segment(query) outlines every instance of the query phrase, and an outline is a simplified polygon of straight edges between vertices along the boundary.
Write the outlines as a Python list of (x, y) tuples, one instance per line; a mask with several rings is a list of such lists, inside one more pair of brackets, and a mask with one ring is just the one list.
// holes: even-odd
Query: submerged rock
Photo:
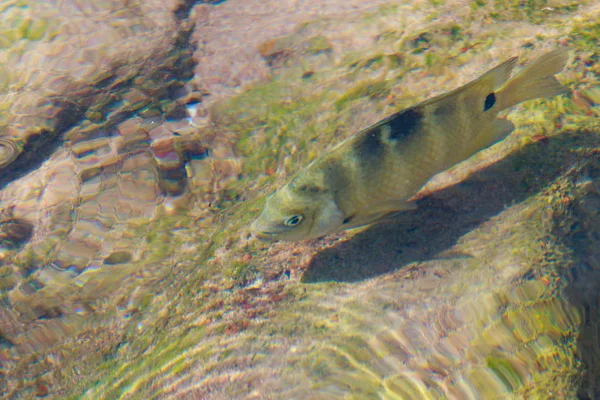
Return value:
[(8, 165), (14, 161), (18, 156), (20, 152), (17, 146), (13, 140), (2, 138), (0, 138), (0, 167), (5, 167), (3, 166)]
[[(132, 8), (120, 1), (111, 2), (51, 5), (22, 2), (8, 7), (34, 21), (46, 20), (48, 30), (4, 47), (0, 52), (19, 72), (12, 74), (1, 89), (0, 142), (0, 350), (4, 362), (0, 374), (4, 378), (8, 368), (16, 380), (43, 375), (46, 364), (24, 372), (13, 368), (32, 354), (66, 342), (90, 327), (85, 319), (114, 309), (118, 298), (133, 286), (147, 266), (166, 257), (174, 251), (168, 229), (175, 224), (184, 224), (178, 213), (187, 207), (192, 189), (201, 200), (209, 203), (224, 181), (239, 173), (239, 161), (231, 151), (231, 144), (225, 133), (192, 127), (187, 120), (173, 121), (171, 111), (202, 99), (189, 81), (194, 64), (192, 57), (193, 46), (187, 42), (193, 25), (175, 15), (180, 2), (148, 2)], [(0, 393), (12, 392), (14, 388), (1, 378)], [(225, 172), (218, 166), (230, 161), (238, 168)], [(14, 58), (23, 48), (27, 48), (27, 57)], [(200, 178), (190, 164), (204, 172)]]
[[(47, 82), (51, 95), (42, 90), (13, 104), (1, 137), (21, 154), (1, 170), (0, 269), (0, 394), (24, 399), (39, 394), (61, 398), (171, 397), (182, 398), (340, 398), (549, 397), (598, 396), (598, 279), (598, 108), (593, 95), (598, 84), (591, 38), (600, 8), (594, 4), (528, 13), (516, 4), (504, 15), (501, 4), (396, 2), (377, 9), (371, 3), (327, 1), (303, 12), (295, 2), (227, 1), (214, 5), (175, 4), (127, 8), (122, 3), (80, 4), (90, 15), (108, 17), (109, 42), (88, 33), (98, 28), (93, 19), (65, 24), (84, 52), (102, 42), (101, 50), (81, 58), (99, 61), (80, 70), (72, 59)], [(260, 198), (322, 150), (395, 110), (466, 82), (493, 63), (520, 52), (527, 60), (559, 43), (572, 45), (575, 57), (560, 80), (582, 91), (577, 102), (564, 98), (526, 104), (510, 114), (518, 129), (505, 143), (434, 179), (419, 195), (420, 209), (384, 224), (319, 241), (263, 247), (248, 240), (247, 227), (259, 210)], [(508, 15), (518, 15), (519, 22), (495, 24)], [(4, 160), (15, 158), (6, 148), (0, 152)], [(199, 22), (191, 37), (189, 19)], [(537, 24), (540, 15), (547, 16), (544, 28)]]
[(41, 164), (65, 139), (62, 135), (65, 130), (87, 117), (112, 123), (119, 122), (127, 114), (156, 103), (167, 89), (170, 81), (178, 79), (177, 72), (185, 64), (186, 50), (174, 48), (177, 38), (190, 28), (179, 24), (172, 11), (177, 6), (177, 1), (151, 1), (130, 9), (127, 2), (116, 0), (91, 3), (87, 2), (19, 2), (2, 7), (3, 21), (27, 24), (17, 28), (22, 33), (14, 37), (0, 51), (2, 82), (0, 89), (0, 135), (4, 143), (14, 143), (8, 154), (6, 148), (0, 148), (1, 186)]

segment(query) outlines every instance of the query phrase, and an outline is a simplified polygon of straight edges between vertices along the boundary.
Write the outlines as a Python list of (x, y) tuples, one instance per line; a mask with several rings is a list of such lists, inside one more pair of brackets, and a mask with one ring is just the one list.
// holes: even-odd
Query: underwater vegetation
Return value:
[[(34, 174), (81, 171), (69, 208), (51, 213), (56, 233), (45, 237), (35, 224), (31, 237), (18, 208), (0, 218), (2, 244), (0, 354), (0, 394), (16, 397), (85, 398), (424, 398), (504, 396), (508, 398), (598, 396), (598, 301), (600, 136), (598, 90), (598, 5), (563, 2), (546, 11), (545, 4), (504, 2), (445, 3), (429, 2), (391, 3), (372, 10), (311, 19), (253, 49), (269, 73), (223, 97), (202, 93), (194, 99), (207, 106), (207, 126), (164, 125), (150, 137), (143, 122), (172, 108), (174, 121), (189, 104), (172, 96), (178, 87), (201, 86), (203, 77), (185, 68), (172, 85), (163, 83), (165, 70), (158, 61), (157, 79), (135, 79), (146, 74), (137, 71), (112, 89), (136, 107), (131, 114), (103, 97), (92, 96), (66, 134), (73, 148), (60, 141), (43, 169), (29, 163)], [(262, 208), (265, 196), (282, 185), (290, 175), (347, 137), (400, 109), (463, 84), (506, 56), (520, 55), (518, 68), (557, 45), (570, 48), (573, 58), (559, 78), (575, 94), (519, 105), (507, 116), (517, 128), (506, 140), (439, 176), (424, 188), (417, 208), (383, 224), (314, 241), (265, 245), (250, 238), (249, 227)], [(86, 195), (104, 185), (116, 207), (129, 210), (119, 215), (125, 228), (105, 237), (116, 246), (101, 254), (102, 264), (92, 263), (73, 246), (84, 270), (52, 276), (42, 288), (37, 268), (55, 246), (68, 246), (72, 231), (86, 238), (93, 226), (75, 224), (98, 213), (96, 197)], [(157, 93), (148, 102), (137, 100), (144, 82)], [(17, 178), (11, 174), (2, 193), (3, 206)], [(198, 5), (187, 17), (198, 18), (213, 5)], [(215, 6), (224, 11), (245, 6), (230, 0)], [(180, 59), (162, 54), (168, 67)], [(122, 154), (116, 165), (105, 161)], [(26, 247), (42, 239), (44, 247)], [(231, 18), (231, 31), (242, 24)], [(111, 131), (106, 121), (119, 121)]]

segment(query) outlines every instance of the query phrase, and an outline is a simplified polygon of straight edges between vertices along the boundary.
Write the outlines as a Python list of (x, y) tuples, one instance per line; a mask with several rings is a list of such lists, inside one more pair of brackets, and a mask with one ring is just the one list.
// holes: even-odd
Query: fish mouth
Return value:
[(274, 232), (270, 232), (252, 231), (252, 236), (257, 239), (264, 242), (270, 242), (275, 241), (275, 234)]

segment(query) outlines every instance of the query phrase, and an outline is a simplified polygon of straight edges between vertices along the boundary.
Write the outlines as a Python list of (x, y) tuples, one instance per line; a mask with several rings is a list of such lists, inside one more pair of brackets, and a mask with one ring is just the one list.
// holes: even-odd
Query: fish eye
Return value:
[(303, 218), (303, 216), (301, 215), (292, 215), (284, 220), (284, 225), (288, 227), (292, 227), (296, 226), (302, 222)]

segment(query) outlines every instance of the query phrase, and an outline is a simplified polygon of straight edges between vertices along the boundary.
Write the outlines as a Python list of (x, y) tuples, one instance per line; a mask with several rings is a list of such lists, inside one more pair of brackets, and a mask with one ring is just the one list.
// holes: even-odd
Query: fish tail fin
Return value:
[(517, 104), (527, 100), (544, 97), (551, 97), (560, 94), (569, 92), (569, 88), (559, 83), (553, 75), (559, 73), (564, 67), (569, 57), (568, 49), (560, 49), (545, 54), (536, 59), (533, 63), (526, 67), (511, 79), (496, 92), (500, 110), (511, 107)]

